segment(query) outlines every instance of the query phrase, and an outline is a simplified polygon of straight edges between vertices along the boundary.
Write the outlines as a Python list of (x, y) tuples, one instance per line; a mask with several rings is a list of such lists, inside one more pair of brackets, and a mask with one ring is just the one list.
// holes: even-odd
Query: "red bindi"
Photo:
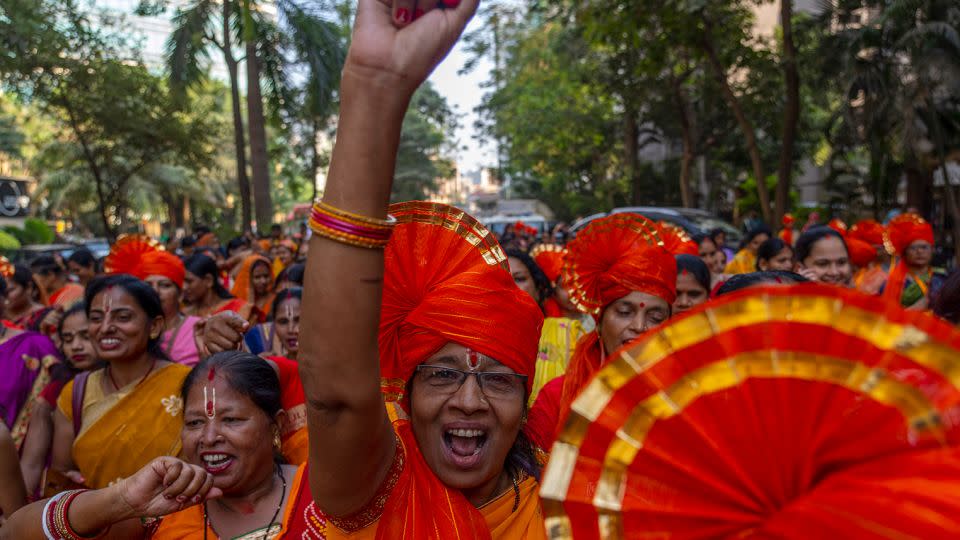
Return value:
[(211, 367), (211, 368), (208, 373), (208, 381), (212, 381), (214, 379), (215, 375), (215, 367)]
[(643, 302), (642, 302), (639, 304), (640, 308), (645, 308), (646, 306), (647, 305)]

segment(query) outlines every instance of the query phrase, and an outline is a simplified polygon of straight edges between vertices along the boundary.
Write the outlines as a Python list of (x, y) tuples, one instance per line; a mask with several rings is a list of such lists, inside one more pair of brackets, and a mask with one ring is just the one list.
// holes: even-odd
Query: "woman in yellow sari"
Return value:
[(180, 436), (182, 402), (178, 391), (190, 368), (170, 362), (162, 351), (160, 338), (164, 327), (162, 304), (155, 291), (147, 284), (129, 275), (113, 275), (94, 280), (87, 288), (85, 300), (89, 323), (89, 333), (98, 357), (108, 363), (105, 368), (82, 374), (65, 387), (58, 400), (58, 407), (54, 415), (54, 443), (52, 468), (64, 474), (74, 482), (95, 488), (104, 487), (132, 474), (158, 456), (177, 456), (181, 451)]
[(758, 227), (749, 231), (741, 244), (741, 248), (731, 261), (727, 265), (724, 273), (733, 275), (756, 272), (757, 254), (759, 247), (771, 237), (771, 231), (765, 227)]
[(307, 262), (299, 363), (306, 400), (310, 447), (309, 470), (311, 491), (317, 506), (329, 516), (327, 538), (546, 538), (536, 480), (539, 470), (533, 449), (522, 430), (543, 317), (537, 302), (515, 285), (502, 249), (483, 225), (456, 208), (432, 203), (404, 203), (388, 208), (400, 130), (411, 95), (454, 44), (478, 6), (478, 0), (453, 1), (442, 10), (426, 5), (415, 21), (409, 3), (360, 0), (351, 47), (343, 72), (340, 128), (323, 200), (314, 205)]

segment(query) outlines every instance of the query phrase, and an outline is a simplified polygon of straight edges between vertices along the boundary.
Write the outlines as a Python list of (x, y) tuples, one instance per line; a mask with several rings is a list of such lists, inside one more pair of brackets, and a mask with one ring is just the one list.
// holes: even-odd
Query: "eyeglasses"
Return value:
[(431, 387), (441, 392), (451, 394), (459, 391), (468, 376), (475, 375), (482, 394), (490, 398), (508, 398), (523, 395), (527, 376), (513, 373), (464, 371), (443, 366), (427, 365), (421, 365), (416, 367), (416, 373), (422, 376), (424, 382)]

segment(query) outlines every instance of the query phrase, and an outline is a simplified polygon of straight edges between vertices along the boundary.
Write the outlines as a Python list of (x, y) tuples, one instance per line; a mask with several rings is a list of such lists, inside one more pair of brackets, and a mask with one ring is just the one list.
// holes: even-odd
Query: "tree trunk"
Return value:
[(676, 104), (682, 132), (683, 155), (681, 159), (680, 186), (682, 206), (686, 208), (695, 208), (697, 203), (695, 194), (691, 184), (692, 168), (693, 162), (696, 156), (694, 128), (690, 113), (689, 103), (684, 94), (679, 81), (671, 80), (674, 100)]
[[(104, 178), (98, 163), (81, 129), (68, 99), (65, 94), (61, 92), (62, 96), (64, 109), (66, 110), (71, 128), (81, 147), (86, 162), (94, 179), (99, 205), (100, 220), (104, 227), (104, 232), (109, 242), (113, 243), (117, 237), (116, 230), (111, 226), (109, 218), (109, 207), (104, 188)], [(123, 217), (119, 204), (116, 208), (116, 215)]]
[(704, 30), (700, 45), (705, 53), (714, 76), (721, 87), (722, 95), (736, 118), (739, 127), (744, 137), (748, 153), (751, 161), (763, 218), (769, 226), (772, 222), (772, 211), (770, 203), (770, 198), (767, 188), (760, 151), (756, 139), (755, 130), (742, 107), (729, 82), (725, 68), (721, 62), (713, 44), (712, 25), (709, 20), (704, 19)]
[(636, 110), (627, 97), (624, 97), (624, 138), (623, 142), (624, 148), (624, 165), (625, 173), (631, 187), (631, 199), (633, 205), (638, 206), (643, 204), (642, 193), (638, 171), (639, 167), (638, 144), (639, 132), (639, 128)]
[(311, 131), (311, 164), (310, 168), (312, 189), (312, 195), (311, 202), (317, 201), (319, 197), (319, 193), (317, 181), (317, 177), (321, 166), (318, 145), (318, 139), (320, 131), (320, 119), (315, 116), (312, 120)]
[(235, 152), (237, 168), (237, 180), (240, 194), (242, 222), (242, 230), (248, 233), (251, 229), (252, 215), (251, 192), (250, 183), (247, 173), (245, 132), (241, 110), (240, 95), (238, 81), (238, 63), (235, 58), (232, 51), (231, 7), (232, 3), (224, 0), (223, 7), (223, 52), (230, 82), (232, 113), (234, 126)]
[(268, 231), (273, 219), (273, 210), (271, 196), (264, 109), (260, 83), (260, 67), (257, 52), (257, 43), (249, 38), (246, 43), (247, 96), (248, 125), (251, 153), (251, 166), (254, 194), (255, 214), (259, 231)]
[(781, 0), (780, 16), (783, 35), (783, 53), (782, 66), (784, 73), (786, 91), (783, 118), (784, 119), (778, 168), (778, 178), (775, 197), (775, 212), (773, 225), (780, 222), (787, 209), (792, 182), (794, 148), (800, 113), (799, 76), (796, 57), (796, 49), (793, 38), (792, 21), (793, 8), (791, 0)]

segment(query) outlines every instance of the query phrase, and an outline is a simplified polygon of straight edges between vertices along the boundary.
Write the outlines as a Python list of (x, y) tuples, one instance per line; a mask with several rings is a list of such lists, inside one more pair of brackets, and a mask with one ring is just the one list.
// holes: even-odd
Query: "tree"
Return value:
[(246, 138), (241, 108), (238, 74), (239, 61), (236, 57), (234, 49), (235, 35), (234, 22), (237, 10), (233, 1), (196, 0), (178, 8), (173, 17), (174, 30), (168, 39), (167, 53), (171, 87), (180, 92), (201, 82), (209, 65), (209, 48), (217, 48), (223, 57), (227, 72), (230, 87), (237, 183), (240, 195), (243, 231), (250, 231), (253, 217), (250, 181), (247, 175)]
[(413, 96), (403, 123), (398, 151), (393, 190), (391, 197), (393, 201), (419, 200), (429, 198), (430, 194), (437, 190), (437, 179), (449, 177), (454, 171), (453, 163), (444, 157), (449, 136), (455, 130), (455, 118), (444, 98), (428, 83), (421, 86)]
[(162, 80), (148, 73), (143, 66), (130, 65), (119, 60), (89, 61), (82, 69), (76, 69), (61, 77), (45, 100), (49, 111), (59, 117), (65, 128), (66, 142), (75, 145), (75, 151), (62, 154), (59, 162), (64, 169), (81, 161), (94, 182), (103, 226), (108, 236), (114, 238), (125, 219), (130, 197), (136, 193), (130, 189), (130, 180), (172, 155), (182, 160), (201, 162), (207, 158), (205, 153), (212, 127), (198, 117), (191, 123), (184, 122), (182, 114)]

